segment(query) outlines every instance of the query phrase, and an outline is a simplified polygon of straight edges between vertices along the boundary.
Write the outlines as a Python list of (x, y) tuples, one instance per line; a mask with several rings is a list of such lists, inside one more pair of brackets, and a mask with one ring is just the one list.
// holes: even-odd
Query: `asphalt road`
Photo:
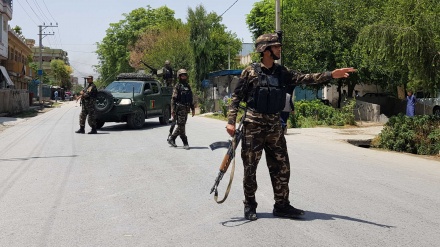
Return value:
[[(142, 130), (129, 130), (124, 123), (106, 124), (97, 135), (75, 134), (78, 124), (79, 106), (73, 101), (46, 113), (19, 123), (0, 132), (0, 246), (240, 246), (437, 246), (440, 242), (440, 161), (405, 154), (362, 148), (346, 143), (341, 136), (368, 137), (371, 133), (358, 134), (359, 130), (332, 130), (327, 128), (290, 130), (287, 139), (292, 170), (290, 199), (294, 206), (308, 211), (303, 220), (280, 219), (272, 217), (273, 195), (264, 155), (258, 170), (257, 213), (260, 218), (252, 223), (244, 219), (243, 212), (241, 180), (243, 175), (241, 159), (237, 159), (235, 177), (229, 197), (224, 204), (216, 205), (210, 192), (225, 150), (211, 151), (207, 146), (213, 142), (227, 140), (224, 122), (199, 116), (188, 119), (187, 130), (191, 150), (183, 150), (181, 141), (177, 140), (178, 148), (171, 148), (166, 142), (169, 127), (159, 125), (158, 119), (147, 120)], [(222, 196), (229, 178), (229, 173), (223, 179), (219, 191)]]

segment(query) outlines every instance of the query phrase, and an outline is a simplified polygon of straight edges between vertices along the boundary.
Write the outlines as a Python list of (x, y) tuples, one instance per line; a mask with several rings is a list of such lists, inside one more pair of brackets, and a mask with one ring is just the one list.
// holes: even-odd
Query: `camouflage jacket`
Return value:
[[(263, 74), (272, 74), (275, 76), (287, 86), (292, 86), (306, 84), (321, 84), (332, 79), (331, 72), (305, 74), (290, 70), (283, 66), (275, 63), (271, 68), (266, 68), (263, 63), (259, 63)], [(228, 119), (228, 124), (235, 124), (237, 116), (239, 103), (242, 101), (246, 102), (252, 92), (252, 89), (256, 87), (259, 82), (257, 73), (252, 66), (249, 66), (243, 70), (237, 86), (232, 96), (232, 100), (229, 106)], [(271, 114), (267, 114), (259, 113), (252, 109), (248, 109), (246, 116), (245, 122), (252, 122), (271, 125), (280, 121), (279, 113)], [(277, 71), (277, 73), (273, 72)]]
[(97, 96), (98, 92), (96, 85), (94, 83), (90, 83), (83, 91), (84, 92), (82, 98), (85, 101), (95, 101)]

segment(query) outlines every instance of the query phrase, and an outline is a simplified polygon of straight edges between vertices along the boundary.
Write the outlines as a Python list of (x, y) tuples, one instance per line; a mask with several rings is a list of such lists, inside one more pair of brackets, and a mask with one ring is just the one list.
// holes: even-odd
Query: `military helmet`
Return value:
[(264, 34), (258, 37), (255, 43), (256, 51), (259, 52), (263, 52), (267, 49), (265, 48), (276, 45), (282, 45), (279, 39), (279, 37), (277, 33), (270, 33), (268, 34)]
[(177, 72), (177, 77), (178, 77), (182, 74), (187, 74), (187, 71), (184, 69), (179, 69)]
[(167, 59), (165, 62), (166, 65), (169, 65), (170, 63), (169, 59), (168, 61)]

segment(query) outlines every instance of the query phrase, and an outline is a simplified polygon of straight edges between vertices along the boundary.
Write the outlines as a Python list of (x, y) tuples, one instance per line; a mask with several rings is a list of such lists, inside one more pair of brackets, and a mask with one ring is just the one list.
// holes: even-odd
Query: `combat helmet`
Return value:
[(168, 60), (166, 60), (165, 63), (165, 65), (170, 65), (170, 61)]
[(267, 49), (265, 48), (276, 45), (282, 45), (278, 35), (277, 33), (271, 33), (267, 34), (264, 34), (259, 36), (256, 41), (255, 43), (255, 47), (257, 52), (263, 52)]
[(184, 69), (179, 69), (177, 72), (177, 77), (178, 77), (182, 74), (187, 74), (187, 71)]

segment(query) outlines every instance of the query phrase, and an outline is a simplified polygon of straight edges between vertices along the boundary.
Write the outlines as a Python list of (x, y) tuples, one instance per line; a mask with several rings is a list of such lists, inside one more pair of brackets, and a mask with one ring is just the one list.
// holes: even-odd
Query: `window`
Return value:
[(151, 85), (153, 93), (159, 93), (159, 88), (157, 83), (156, 82), (152, 82)]
[(146, 83), (144, 87), (144, 88), (143, 92), (144, 91), (148, 89), (150, 89), (150, 84), (148, 83)]

